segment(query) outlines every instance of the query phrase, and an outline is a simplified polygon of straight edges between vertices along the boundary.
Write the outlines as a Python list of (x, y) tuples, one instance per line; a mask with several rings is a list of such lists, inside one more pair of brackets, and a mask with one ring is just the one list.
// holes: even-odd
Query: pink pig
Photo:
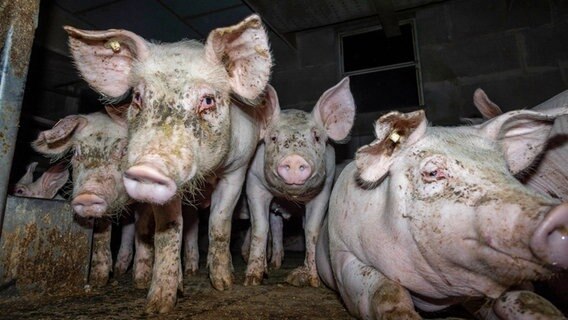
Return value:
[(37, 162), (33, 162), (28, 165), (26, 173), (22, 177), (16, 184), (14, 187), (14, 195), (27, 197), (49, 199), (57, 198), (56, 196), (58, 191), (67, 181), (69, 177), (69, 172), (65, 166), (61, 163), (55, 165), (51, 167), (39, 178), (35, 181), (33, 181), (33, 173), (38, 163)]

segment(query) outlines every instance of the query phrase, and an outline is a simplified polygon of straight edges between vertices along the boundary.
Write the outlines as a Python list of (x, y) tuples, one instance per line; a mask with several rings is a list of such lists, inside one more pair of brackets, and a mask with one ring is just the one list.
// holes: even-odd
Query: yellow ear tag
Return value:
[(105, 48), (109, 48), (113, 50), (115, 53), (119, 51), (120, 51), (120, 42), (117, 40), (111, 39), (105, 43)]
[(396, 144), (397, 143), (400, 141), (401, 137), (396, 131), (394, 131), (390, 134), (389, 138), (392, 142)]

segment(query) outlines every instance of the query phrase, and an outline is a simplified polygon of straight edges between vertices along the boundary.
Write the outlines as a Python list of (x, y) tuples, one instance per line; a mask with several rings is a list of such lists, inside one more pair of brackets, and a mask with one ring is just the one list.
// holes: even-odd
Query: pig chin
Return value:
[(270, 188), (275, 192), (278, 197), (285, 198), (289, 200), (303, 202), (311, 200), (322, 190), (325, 178), (320, 174), (316, 173), (303, 184), (288, 184), (277, 175), (279, 174), (269, 173), (265, 173), (265, 176)]

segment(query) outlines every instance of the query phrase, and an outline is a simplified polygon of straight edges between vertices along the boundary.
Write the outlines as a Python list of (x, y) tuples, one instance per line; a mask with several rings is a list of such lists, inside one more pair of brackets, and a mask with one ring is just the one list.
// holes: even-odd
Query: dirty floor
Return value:
[(144, 313), (145, 301), (147, 290), (134, 289), (130, 273), (118, 279), (111, 279), (106, 287), (86, 293), (82, 290), (75, 294), (28, 297), (18, 297), (4, 293), (0, 295), (0, 319), (167, 319), (316, 319), (352, 319), (334, 292), (325, 288), (296, 288), (285, 283), (286, 274), (303, 262), (303, 254), (290, 252), (286, 256), (283, 266), (280, 270), (272, 270), (262, 286), (250, 287), (243, 287), (245, 264), (239, 256), (234, 256), (236, 284), (231, 291), (219, 292), (212, 288), (202, 262), (201, 269), (197, 275), (184, 279), (184, 296), (179, 298), (175, 310), (169, 314), (157, 316), (149, 316)]

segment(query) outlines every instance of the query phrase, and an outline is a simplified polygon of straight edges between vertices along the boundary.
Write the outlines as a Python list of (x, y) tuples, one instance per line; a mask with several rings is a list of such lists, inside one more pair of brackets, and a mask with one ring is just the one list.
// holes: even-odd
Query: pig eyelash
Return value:
[(317, 143), (321, 142), (320, 141), (320, 138), (318, 134), (314, 131), (313, 134), (314, 139), (316, 142)]
[(206, 95), (201, 98), (198, 110), (199, 115), (200, 114), (206, 114), (211, 111), (213, 111), (216, 107), (216, 102), (214, 97), (212, 96)]

